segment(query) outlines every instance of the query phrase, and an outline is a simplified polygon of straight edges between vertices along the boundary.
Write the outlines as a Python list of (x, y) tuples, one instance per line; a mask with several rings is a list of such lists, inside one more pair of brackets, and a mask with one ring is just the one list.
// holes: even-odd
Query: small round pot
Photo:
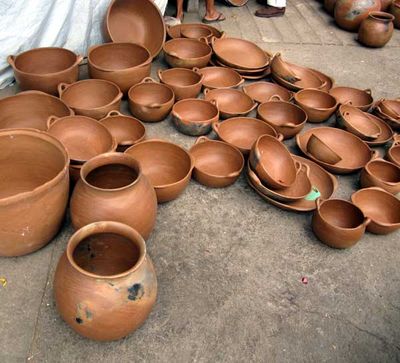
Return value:
[(58, 90), (60, 97), (68, 106), (74, 110), (76, 114), (93, 118), (98, 120), (105, 117), (107, 113), (113, 110), (119, 110), (122, 96), (124, 96), (117, 85), (109, 81), (98, 79), (87, 79), (71, 84), (60, 83), (58, 86)]
[(90, 48), (88, 54), (88, 67), (90, 78), (102, 79), (110, 81), (116, 84), (125, 95), (130, 87), (140, 82), (146, 77), (150, 76), (152, 58), (149, 51), (143, 46), (133, 43), (108, 43), (97, 45)]
[(216, 67), (206, 67), (198, 70), (198, 72), (204, 76), (203, 81), (203, 87), (210, 89), (217, 89), (235, 88), (239, 86), (244, 83), (244, 80), (240, 74), (236, 71), (230, 68), (222, 67)]
[(388, 150), (387, 155), (387, 159), (396, 165), (400, 167), (400, 142), (394, 142), (391, 148)]
[(184, 68), (171, 68), (163, 71), (159, 69), (158, 72), (158, 76), (161, 82), (168, 85), (174, 91), (175, 97), (177, 101), (184, 99), (191, 98), (196, 98), (201, 91), (203, 76), (204, 75), (200, 74), (196, 68), (192, 70)]
[(129, 104), (129, 108), (133, 116), (144, 122), (158, 122), (164, 120), (170, 112), (175, 101), (175, 96), (172, 88), (165, 84), (155, 82), (152, 78), (147, 77), (140, 83), (131, 87), (128, 92)]
[(90, 339), (102, 341), (108, 341), (120, 339), (140, 327), (148, 317), (156, 301), (157, 293), (157, 280), (155, 270), (152, 262), (146, 251), (145, 241), (137, 231), (125, 224), (109, 221), (102, 221), (85, 226), (76, 232), (69, 240), (66, 250), (59, 260), (54, 279), (54, 287), (56, 306), (59, 313), (68, 325), (79, 334)]
[(393, 0), (390, 7), (389, 11), (393, 16), (394, 14), (394, 26), (398, 29), (400, 29), (400, 0)]
[(363, 111), (367, 112), (371, 107), (373, 103), (373, 99), (371, 90), (369, 89), (362, 90), (350, 87), (333, 87), (329, 92), (337, 101), (338, 103), (343, 104), (347, 104), (358, 108)]
[(350, 202), (340, 199), (330, 199), (322, 201), (320, 199), (316, 199), (317, 207), (312, 219), (312, 228), (314, 233), (321, 242), (331, 247), (340, 249), (352, 247), (361, 239), (365, 232), (366, 228), (371, 221), (370, 219), (365, 217), (361, 209)]
[(16, 56), (12, 55), (8, 56), (7, 60), (14, 70), (14, 75), (21, 90), (36, 90), (55, 95), (57, 95), (57, 87), (59, 83), (73, 83), (78, 80), (79, 70), (79, 64), (84, 58), (67, 49), (54, 47), (39, 48), (31, 49)]
[(341, 156), (337, 154), (334, 150), (317, 136), (313, 133), (308, 140), (306, 147), (306, 151), (318, 160), (323, 162), (329, 164), (333, 165), (338, 163), (342, 160)]
[(193, 178), (201, 184), (209, 187), (218, 188), (226, 187), (234, 183), (238, 178), (244, 166), (244, 158), (241, 152), (235, 147), (222, 141), (211, 140), (201, 135), (196, 141), (189, 151), (194, 160)]
[(274, 98), (277, 98), (283, 101), (287, 101), (287, 102), (291, 101), (293, 97), (293, 93), (282, 87), (277, 84), (268, 82), (256, 82), (243, 87), (243, 92), (252, 98), (254, 102), (261, 103), (267, 102)]
[(200, 99), (186, 99), (177, 102), (173, 107), (172, 112), (172, 121), (177, 129), (186, 135), (195, 136), (203, 135), (209, 133), (214, 122), (218, 122), (219, 118), (219, 112), (215, 101), (208, 101)]
[(378, 11), (374, 11), (369, 13), (367, 18), (363, 20), (359, 29), (358, 36), (358, 41), (364, 45), (371, 47), (377, 48), (385, 46), (389, 42), (392, 37), (394, 28), (393, 22), (394, 16), (390, 14)]
[(367, 1), (361, 0), (337, 0), (335, 5), (334, 12), (334, 17), (337, 25), (343, 29), (350, 31), (356, 32), (358, 29), (362, 21), (367, 18), (369, 13), (372, 11), (379, 11), (381, 8), (381, 0), (371, 0)]

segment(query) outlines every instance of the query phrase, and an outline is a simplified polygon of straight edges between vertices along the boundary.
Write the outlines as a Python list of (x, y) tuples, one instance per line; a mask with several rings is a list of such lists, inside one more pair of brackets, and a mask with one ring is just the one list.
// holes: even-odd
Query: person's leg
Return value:
[(267, 0), (267, 6), (256, 11), (255, 15), (259, 17), (264, 17), (268, 18), (273, 17), (283, 16), (285, 12), (286, 2), (286, 0)]
[(182, 21), (184, 16), (183, 5), (183, 0), (176, 0), (176, 18), (181, 21)]
[(209, 23), (212, 22), (216, 22), (225, 20), (225, 16), (221, 13), (217, 11), (214, 4), (214, 0), (206, 0), (206, 13), (203, 19), (203, 22)]

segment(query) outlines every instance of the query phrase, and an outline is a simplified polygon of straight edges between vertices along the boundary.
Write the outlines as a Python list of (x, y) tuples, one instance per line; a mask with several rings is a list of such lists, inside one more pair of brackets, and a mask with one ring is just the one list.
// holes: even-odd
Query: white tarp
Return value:
[[(33, 48), (51, 46), (63, 47), (82, 55), (86, 55), (86, 51), (89, 46), (103, 42), (102, 30), (104, 18), (109, 4), (112, 0), (0, 0), (0, 90), (13, 82), (13, 72), (7, 61), (7, 55), (14, 55)], [(167, 4), (167, 0), (155, 0), (163, 15)]]

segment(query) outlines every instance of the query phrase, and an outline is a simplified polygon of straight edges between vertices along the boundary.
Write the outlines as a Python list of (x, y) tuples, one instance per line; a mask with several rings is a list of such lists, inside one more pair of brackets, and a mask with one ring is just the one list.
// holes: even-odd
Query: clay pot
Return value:
[(214, 131), (221, 140), (238, 148), (244, 155), (248, 155), (254, 142), (262, 135), (266, 134), (274, 137), (281, 141), (283, 140), (283, 135), (276, 132), (275, 129), (263, 121), (255, 118), (245, 117), (239, 117), (235, 118), (231, 118), (219, 123), (215, 122), (212, 125)]
[(392, 15), (394, 15), (395, 18), (393, 22), (395, 27), (399, 29), (400, 29), (400, 0), (393, 0), (389, 10)]
[(244, 165), (244, 159), (240, 150), (233, 146), (222, 141), (211, 140), (201, 135), (196, 141), (189, 151), (194, 160), (193, 178), (201, 184), (209, 187), (218, 188), (226, 187), (234, 183), (239, 177)]
[(69, 160), (65, 149), (60, 142), (47, 133), (35, 130), (24, 129), (0, 130), (0, 171), (1, 175), (0, 182), (0, 256), (19, 256), (33, 252), (41, 248), (51, 241), (58, 231), (62, 223), (68, 201), (69, 180), (68, 169)]
[(162, 140), (152, 139), (134, 145), (124, 152), (128, 154), (139, 162), (144, 174), (149, 179), (155, 190), (157, 195), (157, 199), (159, 203), (170, 201), (177, 198), (185, 189), (189, 183), (194, 165), (194, 162), (191, 156), (186, 150), (179, 146), (170, 142)]
[(318, 198), (317, 203), (317, 209), (314, 213), (312, 221), (312, 228), (314, 233), (320, 241), (329, 246), (335, 248), (348, 248), (353, 246), (361, 239), (365, 232), (366, 227), (372, 221), (368, 218), (365, 218), (363, 212), (356, 206), (350, 202), (340, 199), (331, 199), (322, 201)]
[(217, 106), (219, 110), (221, 118), (228, 118), (232, 117), (245, 116), (257, 107), (257, 104), (247, 95), (239, 90), (235, 89), (214, 89), (212, 90), (204, 89), (205, 100), (209, 101), (214, 100), (217, 102)]
[(400, 119), (400, 98), (395, 100), (380, 99), (377, 103), (376, 107), (381, 114), (385, 117), (389, 117), (395, 119)]
[(55, 137), (57, 139), (65, 146), (72, 164), (81, 164), (97, 155), (108, 152), (115, 151), (118, 144), (106, 127), (94, 119), (83, 116), (68, 116), (57, 119), (49, 119), (49, 124), (48, 133)]
[(198, 27), (209, 29), (213, 36), (214, 36), (218, 38), (223, 37), (225, 33), (210, 25), (198, 23), (185, 23), (183, 24), (179, 24), (172, 26), (167, 26), (167, 32), (168, 36), (170, 39), (181, 38), (183, 37), (182, 32), (182, 30), (188, 27), (193, 28), (191, 27), (195, 27), (200, 28)]
[(328, 119), (336, 110), (338, 104), (335, 98), (328, 93), (320, 90), (314, 89), (305, 89), (295, 94), (294, 98), (296, 103), (305, 111), (308, 117), (308, 122), (315, 123), (322, 122)]
[(78, 81), (79, 69), (79, 64), (84, 58), (67, 49), (52, 47), (31, 49), (16, 56), (12, 55), (8, 56), (7, 61), (12, 66), (16, 80), (21, 90), (36, 90), (55, 95), (57, 95), (57, 87), (59, 83), (72, 83)]
[(187, 68), (191, 69), (195, 67), (200, 68), (206, 67), (210, 60), (213, 51), (206, 41), (184, 38), (179, 38), (177, 39), (173, 39), (166, 42), (163, 47), (164, 57), (167, 63), (173, 68)]
[(140, 83), (131, 87), (128, 93), (129, 103), (129, 108), (131, 112), (135, 117), (144, 122), (159, 122), (166, 118), (170, 112), (175, 101), (175, 96), (172, 88), (164, 84), (156, 82), (151, 78), (147, 77)]
[(91, 78), (102, 79), (110, 81), (116, 84), (125, 95), (130, 87), (140, 82), (146, 77), (150, 76), (152, 58), (149, 51), (144, 47), (138, 44), (130, 43), (107, 43), (91, 47), (88, 53), (88, 64), (89, 74)]
[(308, 140), (306, 147), (307, 152), (312, 155), (320, 161), (325, 163), (334, 165), (343, 159), (339, 155), (316, 135), (312, 134)]
[(144, 140), (145, 136), (145, 128), (143, 124), (137, 119), (129, 116), (124, 115), (117, 111), (110, 111), (106, 117), (100, 120), (100, 121), (108, 130), (114, 138), (118, 145), (116, 150), (122, 152), (129, 147), (135, 144)]
[(133, 2), (129, 0), (113, 0), (108, 8), (105, 20), (105, 34), (107, 39), (113, 42), (119, 42), (136, 43), (141, 45), (148, 49), (153, 58), (159, 54), (165, 41), (166, 32), (162, 14), (156, 4), (150, 0), (136, 0)]
[(334, 14), (335, 5), (337, 1), (338, 0), (324, 0), (324, 7), (327, 12), (331, 15), (333, 16)]
[(373, 103), (373, 98), (370, 89), (362, 90), (350, 87), (335, 87), (328, 92), (336, 99), (338, 103), (343, 104), (347, 104), (358, 108), (363, 111), (367, 112), (371, 107)]
[(117, 85), (109, 81), (97, 79), (87, 79), (71, 84), (60, 83), (58, 86), (58, 90), (60, 97), (68, 106), (74, 110), (76, 114), (93, 118), (98, 120), (105, 117), (107, 113), (113, 110), (119, 110), (123, 94), (122, 93)]
[(390, 7), (392, 3), (392, 0), (381, 0), (381, 9), (379, 9), (383, 12), (385, 12), (389, 11)]
[(184, 38), (196, 39), (200, 40), (201, 38), (205, 38), (209, 39), (213, 36), (213, 32), (208, 28), (195, 25), (187, 25), (186, 27), (182, 28), (181, 29), (181, 36)]
[(212, 123), (219, 121), (219, 112), (215, 101), (208, 101), (200, 99), (186, 99), (178, 102), (173, 106), (172, 113), (172, 121), (179, 131), (187, 135), (195, 136), (207, 134), (211, 131)]
[(158, 71), (158, 76), (161, 82), (168, 85), (173, 91), (175, 95), (176, 101), (188, 98), (196, 98), (200, 92), (202, 86), (203, 76), (196, 68), (192, 70), (184, 68), (173, 68), (162, 71), (160, 68)]
[(382, 159), (375, 159), (366, 164), (364, 168), (361, 173), (360, 181), (362, 188), (373, 187), (378, 187), (384, 189), (390, 193), (395, 195), (400, 193), (400, 167), (390, 162), (386, 161)]
[(310, 68), (308, 69), (317, 76), (321, 80), (322, 84), (322, 86), (317, 89), (327, 92), (334, 86), (335, 82), (335, 80), (331, 77), (317, 70)]
[[(249, 76), (253, 76), (254, 78), (258, 77), (262, 75), (265, 77), (271, 73), (270, 67), (269, 65), (259, 68), (249, 69), (245, 69), (232, 66), (224, 63), (219, 59), (215, 57), (212, 57), (210, 61), (210, 65), (218, 66), (231, 69), (234, 70), (242, 76), (243, 78)], [(271, 56), (268, 52), (264, 51), (266, 55), (267, 58), (271, 58)]]
[(156, 302), (157, 292), (157, 278), (151, 258), (147, 255), (145, 242), (137, 231), (125, 224), (108, 221), (102, 221), (88, 225), (80, 229), (70, 238), (66, 250), (59, 260), (55, 274), (54, 281), (55, 300), (58, 311), (67, 324), (80, 335), (94, 340), (105, 341), (117, 340), (129, 334), (141, 326), (147, 318)]
[(385, 144), (390, 141), (393, 137), (394, 134), (391, 128), (385, 121), (378, 117), (368, 113), (365, 113), (366, 116), (381, 129), (380, 134), (376, 139), (372, 140), (364, 140), (367, 145), (372, 146), (380, 146)]
[(373, 11), (380, 11), (381, 7), (381, 0), (371, 0), (367, 1), (363, 0), (337, 0), (335, 6), (334, 14), (335, 20), (338, 26), (346, 30), (351, 31), (357, 31), (362, 21), (367, 18), (369, 13)]
[(234, 70), (230, 68), (222, 67), (204, 67), (206, 68), (199, 69), (198, 72), (203, 75), (203, 86), (209, 89), (224, 88), (235, 88), (241, 85), (245, 81), (240, 74)]
[(50, 116), (62, 117), (72, 115), (75, 113), (62, 101), (55, 97), (39, 91), (27, 91), (19, 93), (16, 95), (0, 99), (0, 129), (19, 128), (31, 128), (43, 131), (47, 130), (47, 121)]
[(393, 34), (394, 27), (393, 24), (394, 16), (390, 14), (378, 11), (374, 11), (369, 13), (368, 17), (364, 20), (362, 22), (359, 29), (358, 37), (358, 41), (367, 46), (372, 47), (382, 47), (386, 45), (390, 40)]
[(290, 83), (296, 83), (296, 82), (301, 80), (301, 79), (291, 68), (291, 64), (287, 62), (282, 59), (281, 53), (277, 52), (273, 57), (271, 61), (271, 70), (273, 75), (283, 79)]
[(293, 97), (293, 93), (282, 87), (276, 84), (268, 82), (257, 82), (244, 86), (242, 90), (246, 94), (256, 102), (258, 103), (262, 103), (270, 101), (273, 96), (278, 97), (280, 100), (290, 102)]
[(370, 218), (371, 222), (367, 227), (367, 231), (376, 234), (388, 234), (400, 228), (400, 200), (393, 195), (382, 189), (375, 187), (362, 189), (354, 193), (351, 197), (352, 202), (361, 209), (365, 216)]
[(396, 165), (400, 167), (400, 143), (398, 142), (394, 142), (391, 148), (388, 150), (387, 155), (387, 159)]
[(284, 140), (290, 138), (299, 133), (303, 128), (307, 120), (307, 114), (299, 107), (288, 102), (272, 100), (274, 101), (265, 102), (259, 105), (257, 111), (258, 117), (266, 122), (273, 127), (276, 131), (284, 136)]

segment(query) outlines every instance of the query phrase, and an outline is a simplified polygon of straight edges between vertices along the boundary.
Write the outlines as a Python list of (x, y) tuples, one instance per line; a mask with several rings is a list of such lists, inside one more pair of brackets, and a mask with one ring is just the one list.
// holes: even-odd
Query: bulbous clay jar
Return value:
[(390, 40), (392, 38), (394, 27), (393, 25), (394, 15), (382, 12), (371, 12), (365, 20), (361, 24), (358, 35), (358, 40), (363, 44), (370, 47), (375, 47), (377, 48), (385, 46)]
[(362, 21), (367, 18), (369, 13), (372, 11), (380, 11), (381, 7), (381, 0), (337, 0), (335, 7), (334, 14), (335, 20), (339, 27), (349, 31), (357, 31)]
[(79, 180), (76, 185), (71, 198), (70, 208), (72, 223), (76, 230), (93, 222), (106, 220), (124, 223), (134, 228), (147, 240), (156, 222), (157, 201), (154, 189), (147, 178), (142, 172), (138, 162), (129, 155), (121, 153), (106, 153), (95, 157), (88, 161), (82, 166)]
[(132, 228), (124, 224), (108, 221), (91, 223), (77, 231), (69, 241), (66, 250), (60, 259), (55, 273), (54, 286), (56, 305), (61, 316), (75, 331), (81, 335), (94, 340), (107, 341), (119, 339), (127, 335), (144, 323), (151, 311), (155, 303), (157, 295), (157, 282), (156, 275), (151, 258), (147, 255), (145, 242), (138, 232)]
[(400, 29), (400, 0), (393, 0), (393, 1), (390, 7), (390, 12), (395, 18), (394, 22), (394, 26), (399, 29)]

